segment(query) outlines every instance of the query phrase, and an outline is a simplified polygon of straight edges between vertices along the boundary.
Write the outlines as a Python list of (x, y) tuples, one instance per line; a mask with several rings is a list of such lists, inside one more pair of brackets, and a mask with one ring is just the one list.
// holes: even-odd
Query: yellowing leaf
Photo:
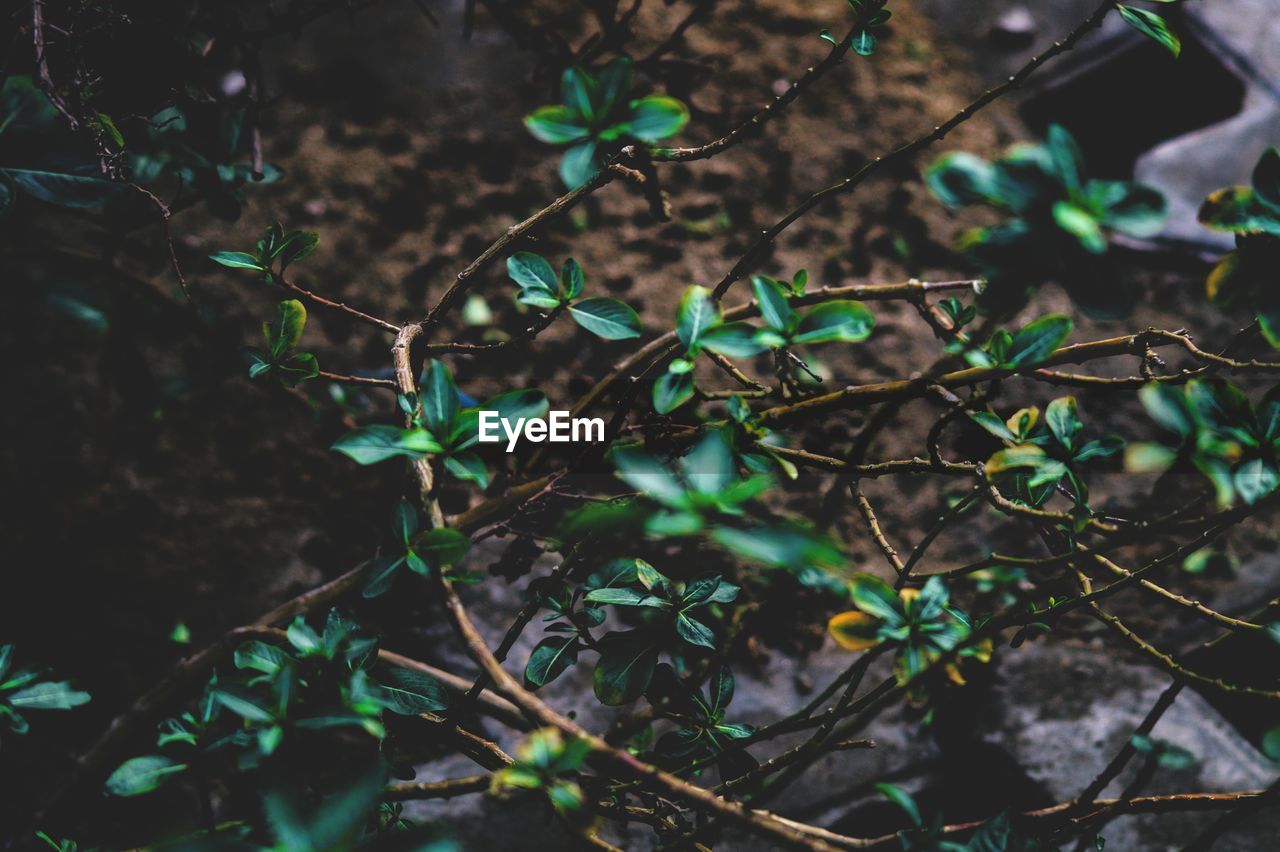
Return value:
[(839, 645), (845, 649), (855, 651), (868, 649), (878, 644), (880, 640), (876, 636), (878, 621), (870, 615), (857, 611), (849, 611), (832, 616), (828, 624), (828, 630)]

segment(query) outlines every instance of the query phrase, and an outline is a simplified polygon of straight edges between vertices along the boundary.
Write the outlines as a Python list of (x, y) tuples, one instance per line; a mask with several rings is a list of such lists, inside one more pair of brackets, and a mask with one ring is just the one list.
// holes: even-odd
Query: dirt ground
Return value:
[[(0, 322), (0, 353), (8, 366), (0, 452), (7, 480), (23, 493), (0, 516), (4, 561), (17, 589), (0, 602), (2, 630), (95, 695), (86, 712), (104, 723), (186, 650), (162, 640), (180, 620), (200, 644), (287, 596), (367, 559), (386, 538), (387, 510), (403, 483), (396, 465), (362, 469), (326, 449), (357, 417), (393, 415), (388, 394), (349, 392), (344, 412), (321, 381), (294, 393), (247, 380), (240, 349), (255, 344), (279, 294), (204, 259), (209, 251), (248, 248), (270, 220), (320, 232), (322, 247), (298, 269), (304, 286), (399, 321), (419, 318), (459, 271), (500, 233), (562, 192), (554, 169), (559, 152), (529, 138), (519, 119), (556, 96), (555, 81), (533, 74), (536, 62), (482, 16), (470, 45), (460, 42), (458, 9), (438, 9), (439, 30), (409, 3), (387, 1), (369, 11), (327, 18), (297, 39), (281, 36), (270, 45), (266, 90), (275, 101), (264, 117), (265, 156), (288, 174), (280, 184), (252, 189), (241, 221), (229, 225), (195, 210), (177, 215), (171, 228), (198, 309), (181, 301), (157, 233), (141, 234), (116, 255), (126, 274), (107, 276), (75, 255), (32, 262), (16, 253), (5, 259), (9, 283), (28, 282)], [(558, 261), (572, 254), (586, 269), (588, 292), (622, 298), (641, 312), (648, 336), (670, 327), (676, 302), (687, 284), (719, 281), (755, 235), (803, 198), (953, 114), (990, 82), (976, 78), (962, 49), (939, 41), (930, 22), (905, 2), (894, 4), (894, 28), (873, 60), (850, 57), (757, 139), (711, 161), (663, 167), (674, 219), (656, 224), (634, 189), (619, 181), (521, 245)], [(1025, 136), (1012, 101), (996, 103), (916, 163), (870, 181), (850, 197), (823, 206), (787, 232), (763, 270), (783, 275), (805, 266), (814, 285), (953, 278), (965, 272), (950, 239), (974, 218), (949, 215), (924, 191), (917, 169), (943, 150), (993, 151)], [(643, 82), (688, 100), (694, 119), (677, 141), (693, 145), (714, 138), (762, 105), (828, 48), (816, 33), (844, 21), (844, 3), (731, 0), (696, 25)], [(563, 409), (630, 346), (588, 338), (562, 322), (537, 345), (497, 361), (457, 357), (450, 362), (464, 390), (478, 397), (515, 386), (536, 385)], [(1117, 322), (1078, 322), (1076, 341), (1157, 325), (1194, 327), (1205, 339), (1223, 340), (1241, 321), (1207, 310), (1201, 295), (1203, 269), (1188, 259), (1134, 258), (1131, 272), (1147, 295), (1134, 318)], [(912, 312), (877, 304), (875, 336), (817, 364), (834, 386), (910, 375), (939, 356), (940, 348)], [(388, 339), (317, 308), (302, 344), (329, 370), (372, 374), (388, 367)], [(896, 480), (867, 486), (892, 540), (907, 548), (946, 497), (932, 480)], [(111, 304), (109, 329), (90, 333), (48, 309), (40, 287), (70, 280)], [(1080, 395), (1090, 431), (1150, 436), (1150, 428), (1131, 403), (1101, 393)], [(649, 2), (636, 18), (635, 56), (660, 43), (690, 4)], [(923, 406), (909, 408), (872, 450), (873, 459), (921, 453)], [(936, 548), (937, 569), (972, 558), (986, 545), (1027, 550), (1034, 542), (989, 540), (982, 522)], [(522, 328), (501, 264), (486, 270), (476, 288), (507, 333)], [(78, 749), (99, 725), (52, 720), (37, 736)], [(819, 450), (840, 445), (859, 415), (848, 413), (796, 443)], [(841, 526), (856, 562), (880, 567), (866, 534)], [(1060, 291), (1047, 286), (1027, 314), (1069, 308)], [(779, 506), (813, 494), (809, 480), (779, 492)], [(1131, 498), (1138, 484), (1116, 476), (1115, 500)], [(447, 332), (464, 340), (481, 340), (479, 329), (454, 325)], [(88, 225), (78, 239), (91, 255), (99, 235)], [(1267, 538), (1263, 530), (1244, 531), (1242, 551)], [(987, 446), (968, 434), (952, 449)], [(39, 782), (59, 772), (48, 765), (34, 770)], [(446, 496), (455, 511), (466, 497), (460, 490)], [(780, 635), (780, 648), (805, 645)]]

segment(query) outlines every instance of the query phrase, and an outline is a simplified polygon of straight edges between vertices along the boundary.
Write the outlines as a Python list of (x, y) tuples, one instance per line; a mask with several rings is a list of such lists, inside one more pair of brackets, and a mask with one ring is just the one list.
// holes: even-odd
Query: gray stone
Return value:
[(1036, 19), (1027, 7), (1019, 5), (1010, 8), (999, 15), (992, 25), (989, 36), (993, 44), (1010, 49), (1028, 46), (1033, 42), (1037, 34)]

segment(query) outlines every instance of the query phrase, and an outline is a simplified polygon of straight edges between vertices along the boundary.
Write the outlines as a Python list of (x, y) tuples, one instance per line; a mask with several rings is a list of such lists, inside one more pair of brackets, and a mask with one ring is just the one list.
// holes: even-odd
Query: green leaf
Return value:
[(384, 593), (391, 587), (396, 572), (405, 562), (406, 556), (384, 556), (373, 561), (368, 568), (362, 590), (362, 596), (366, 598), (374, 598)]
[(904, 811), (915, 826), (922, 826), (923, 822), (919, 808), (912, 796), (900, 788), (892, 784), (884, 782), (878, 782), (874, 786), (889, 799)]
[(470, 549), (470, 540), (467, 536), (455, 529), (444, 527), (438, 527), (426, 531), (415, 540), (413, 549), (431, 568), (438, 569), (455, 564), (466, 556)]
[(414, 670), (396, 667), (386, 670), (386, 682), (379, 684), (378, 695), (388, 710), (401, 715), (415, 715), (446, 710), (449, 706), (449, 696), (443, 685), (435, 679)]
[(596, 90), (597, 103), (596, 114), (602, 117), (608, 117), (622, 104), (624, 98), (632, 88), (634, 71), (632, 61), (627, 57), (623, 56), (610, 61), (601, 72), (597, 79), (598, 86)]
[(701, 338), (701, 344), (707, 349), (732, 358), (753, 356), (770, 348), (767, 342), (762, 340), (758, 329), (746, 322), (733, 322), (717, 326), (707, 331)]
[(689, 373), (666, 373), (653, 384), (653, 403), (655, 411), (660, 414), (667, 414), (675, 410), (693, 398), (695, 390), (693, 375)]
[(1234, 487), (1246, 504), (1251, 505), (1275, 490), (1280, 481), (1280, 475), (1272, 462), (1261, 458), (1254, 458), (1244, 462), (1234, 471), (1232, 479)]
[(564, 70), (561, 80), (561, 96), (565, 106), (580, 116), (584, 124), (590, 125), (595, 117), (594, 108), (596, 81), (582, 69), (575, 65)]
[(1014, 441), (1017, 437), (999, 417), (989, 412), (983, 411), (969, 411), (968, 417), (992, 435), (1003, 440)]
[(1274, 761), (1280, 761), (1280, 723), (1267, 731), (1263, 736), (1260, 745), (1262, 752), (1269, 758)]
[(1139, 389), (1138, 396), (1149, 416), (1160, 425), (1182, 438), (1190, 436), (1195, 431), (1195, 415), (1188, 401), (1184, 390), (1164, 383), (1153, 382)]
[(1070, 334), (1074, 326), (1071, 318), (1060, 314), (1050, 314), (1032, 321), (1019, 330), (1011, 339), (1006, 357), (1002, 359), (1003, 363), (1012, 366), (1028, 366), (1040, 363), (1050, 356)]
[(715, 650), (715, 636), (709, 627), (681, 612), (676, 618), (676, 630), (680, 637), (691, 644)]
[(562, 266), (561, 275), (561, 285), (564, 296), (569, 299), (575, 299), (582, 294), (585, 286), (585, 277), (583, 269), (575, 259), (569, 257)]
[(1153, 12), (1139, 8), (1122, 5), (1116, 6), (1123, 20), (1139, 32), (1152, 39), (1166, 48), (1176, 57), (1180, 56), (1181, 46), (1180, 39), (1168, 26), (1164, 18)]
[(320, 238), (317, 233), (308, 231), (296, 231), (291, 233), (279, 251), (281, 273), (293, 263), (301, 260), (310, 255), (319, 246)]
[(1252, 185), (1255, 195), (1262, 201), (1276, 210), (1280, 211), (1280, 149), (1274, 146), (1267, 149), (1260, 158), (1252, 174)]
[(1035, 468), (1044, 463), (1047, 457), (1043, 449), (1033, 444), (1024, 444), (1002, 450), (993, 455), (985, 464), (988, 475), (1004, 473), (1013, 470), (1027, 468)]
[(422, 404), (423, 414), (432, 433), (436, 435), (448, 435), (460, 411), (460, 397), (451, 373), (443, 363), (433, 359), (429, 364), (423, 389)]
[(1091, 201), (1102, 211), (1101, 222), (1108, 227), (1137, 238), (1150, 238), (1160, 233), (1167, 218), (1167, 206), (1164, 196), (1154, 188), (1130, 182), (1092, 181), (1088, 184), (1087, 194)]
[(554, 309), (562, 304), (562, 298), (551, 292), (538, 287), (528, 287), (521, 290), (516, 298), (520, 303), (547, 310)]
[(232, 712), (250, 721), (257, 722), (271, 722), (273, 717), (270, 709), (257, 697), (241, 689), (228, 687), (224, 687), (214, 690), (213, 695), (214, 699)]
[(68, 682), (41, 682), (6, 696), (5, 700), (10, 706), (22, 710), (68, 710), (87, 703), (91, 700), (89, 693), (72, 689)]
[(122, 797), (131, 797), (151, 792), (166, 783), (172, 776), (185, 770), (188, 766), (161, 755), (152, 755), (133, 758), (124, 762), (108, 777), (105, 784), (106, 790), (109, 794)]
[(935, 160), (924, 173), (925, 184), (944, 205), (954, 208), (983, 202), (998, 196), (996, 168), (987, 161), (966, 152), (953, 152), (944, 155)]
[(523, 251), (516, 253), (507, 259), (508, 276), (522, 288), (532, 288), (555, 294), (559, 287), (559, 282), (552, 266), (545, 258), (535, 253)]
[(276, 321), (272, 324), (264, 326), (264, 334), (268, 342), (273, 359), (278, 361), (294, 349), (299, 342), (307, 321), (307, 313), (303, 304), (297, 300), (286, 300), (278, 304)]
[(687, 107), (680, 101), (668, 96), (651, 95), (631, 103), (631, 114), (625, 123), (628, 134), (642, 141), (652, 143), (678, 133), (688, 122), (690, 117)]
[(594, 694), (604, 705), (616, 706), (632, 702), (641, 696), (649, 686), (656, 666), (658, 650), (650, 644), (647, 636), (633, 632), (608, 634), (600, 643), (601, 654), (594, 671), (593, 680)]
[(1073, 192), (1081, 187), (1084, 181), (1084, 167), (1083, 156), (1074, 138), (1065, 128), (1055, 123), (1048, 128), (1045, 145), (1053, 164), (1054, 170), (1068, 190)]
[(245, 268), (260, 271), (264, 269), (256, 257), (246, 253), (225, 251), (210, 254), (209, 258), (224, 266), (232, 268)]
[(1198, 213), (1199, 221), (1212, 229), (1236, 233), (1267, 233), (1280, 236), (1280, 214), (1265, 205), (1251, 188), (1244, 187), (1230, 187), (1213, 193), (1205, 199)]
[(845, 342), (856, 342), (864, 340), (870, 336), (874, 323), (874, 316), (862, 302), (838, 300), (821, 304), (806, 313), (797, 328), (794, 343), (812, 344), (836, 341)]
[(849, 583), (849, 594), (857, 609), (892, 626), (902, 624), (901, 605), (898, 594), (888, 584), (871, 574), (859, 573), (853, 576)]
[(1051, 432), (1062, 447), (1070, 452), (1074, 449), (1076, 438), (1083, 427), (1077, 413), (1077, 404), (1074, 397), (1068, 396), (1052, 400), (1046, 408), (1045, 421)]
[(639, 337), (641, 333), (641, 325), (639, 317), (634, 310), (624, 303), (617, 300), (604, 297), (596, 297), (583, 300), (570, 306), (569, 311), (573, 318), (580, 326), (602, 338), (610, 340), (619, 340)]
[(524, 118), (524, 124), (531, 134), (540, 141), (551, 144), (563, 144), (586, 138), (591, 133), (578, 114), (570, 108), (562, 105), (547, 105), (539, 108)]
[(598, 153), (598, 144), (593, 140), (586, 140), (573, 145), (562, 157), (558, 169), (560, 177), (568, 188), (575, 189), (587, 183), (595, 176), (602, 166), (602, 159)]
[(524, 680), (527, 688), (535, 690), (557, 678), (572, 665), (576, 665), (581, 644), (577, 636), (552, 636), (541, 641), (532, 651), (524, 672)]
[(0, 172), (7, 176), (17, 187), (34, 197), (47, 203), (66, 208), (90, 208), (100, 206), (113, 196), (118, 195), (126, 189), (125, 185), (97, 177), (47, 171), (15, 168), (3, 168)]
[(783, 335), (787, 335), (794, 328), (798, 318), (795, 312), (788, 304), (786, 294), (778, 283), (765, 276), (755, 275), (751, 279), (756, 301), (762, 317), (769, 326)]
[(679, 339), (687, 349), (693, 349), (707, 331), (720, 324), (721, 320), (720, 308), (711, 297), (710, 291), (703, 287), (695, 285), (686, 289), (678, 307), (676, 332)]
[(253, 640), (242, 645), (235, 650), (233, 657), (233, 662), (238, 669), (249, 669), (272, 675), (285, 666), (290, 664), (294, 661), (285, 651), (278, 647), (258, 640)]
[(429, 432), (420, 428), (403, 429), (386, 425), (373, 425), (359, 428), (345, 435), (332, 445), (332, 450), (342, 453), (362, 465), (377, 463), (398, 456), (416, 458), (431, 454), (442, 452), (443, 448)]
[(680, 466), (691, 487), (697, 492), (709, 496), (723, 496), (730, 486), (739, 478), (732, 448), (732, 436), (726, 428), (709, 429), (680, 461)]
[(670, 606), (668, 601), (649, 593), (627, 588), (604, 588), (592, 590), (583, 599), (588, 602), (624, 606), (666, 608)]
[(443, 462), (445, 469), (460, 480), (473, 482), (481, 488), (487, 488), (489, 483), (489, 475), (486, 463), (483, 458), (474, 452), (466, 451), (452, 453), (445, 457)]
[(853, 37), (852, 44), (852, 48), (855, 53), (861, 56), (867, 57), (873, 55), (876, 49), (878, 42), (877, 38), (870, 28), (862, 28)]
[(1054, 219), (1058, 226), (1076, 238), (1087, 251), (1096, 254), (1104, 253), (1107, 248), (1107, 241), (1098, 221), (1092, 213), (1069, 201), (1061, 200), (1055, 203), (1052, 210)]

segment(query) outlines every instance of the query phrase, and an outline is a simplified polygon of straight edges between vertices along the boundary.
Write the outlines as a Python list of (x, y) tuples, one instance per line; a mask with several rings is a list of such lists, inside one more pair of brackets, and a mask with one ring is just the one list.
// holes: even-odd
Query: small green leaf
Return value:
[(378, 695), (388, 710), (401, 715), (415, 715), (446, 710), (450, 705), (448, 693), (442, 684), (433, 678), (413, 670), (396, 667), (387, 670), (384, 682), (379, 685)]
[(1280, 211), (1280, 149), (1274, 146), (1267, 149), (1259, 159), (1252, 174), (1252, 185), (1255, 195), (1274, 210)]
[(8, 695), (5, 699), (10, 706), (22, 710), (68, 710), (90, 702), (90, 695), (86, 692), (74, 690), (68, 682), (41, 682)]
[(992, 435), (1003, 440), (1014, 441), (1017, 437), (999, 417), (989, 412), (983, 411), (970, 411), (968, 417)]
[(898, 594), (888, 584), (871, 574), (859, 573), (852, 577), (849, 584), (849, 592), (854, 605), (861, 611), (893, 626), (902, 623), (901, 606)]
[(1077, 414), (1077, 404), (1074, 397), (1068, 396), (1052, 400), (1048, 405), (1045, 414), (1045, 421), (1051, 432), (1063, 448), (1070, 452), (1075, 448), (1075, 440), (1083, 426)]
[(507, 261), (508, 276), (522, 288), (532, 288), (555, 294), (559, 286), (559, 282), (552, 266), (545, 258), (535, 253), (522, 251), (514, 254)]
[(562, 156), (558, 169), (560, 177), (568, 188), (575, 189), (589, 182), (599, 171), (602, 165), (602, 158), (596, 141), (588, 139), (575, 144)]
[(874, 325), (874, 316), (862, 302), (838, 300), (818, 305), (803, 316), (796, 331), (794, 342), (812, 344), (837, 341), (844, 342), (859, 342), (869, 337)]
[(769, 326), (783, 335), (787, 335), (794, 328), (798, 318), (795, 312), (788, 303), (786, 295), (779, 284), (766, 276), (756, 275), (751, 278), (755, 298), (762, 317)]
[(669, 372), (660, 377), (653, 385), (653, 403), (655, 411), (660, 414), (667, 414), (675, 410), (693, 398), (695, 389), (692, 373), (673, 373)]
[(547, 105), (539, 108), (524, 118), (524, 124), (531, 134), (540, 141), (552, 144), (563, 144), (586, 138), (591, 133), (576, 111), (568, 107), (560, 105)]
[(866, 57), (874, 54), (878, 43), (877, 36), (868, 28), (862, 28), (854, 36), (852, 42), (852, 48), (858, 55)]
[(631, 103), (631, 114), (625, 123), (625, 132), (642, 141), (652, 143), (678, 133), (689, 121), (689, 111), (683, 103), (669, 96), (651, 95)]
[(1054, 203), (1053, 210), (1054, 221), (1064, 230), (1074, 236), (1087, 251), (1096, 254), (1104, 253), (1107, 248), (1107, 241), (1096, 218), (1088, 211), (1069, 201), (1061, 200)]
[(557, 678), (572, 665), (576, 664), (581, 645), (577, 636), (552, 637), (543, 640), (532, 650), (524, 672), (525, 687), (535, 690)]
[(210, 259), (224, 266), (232, 268), (244, 268), (262, 271), (264, 268), (255, 256), (242, 252), (235, 252), (226, 251), (209, 254)]
[(1050, 314), (1032, 321), (1018, 331), (1011, 339), (1005, 357), (1001, 359), (1003, 363), (1012, 366), (1028, 366), (1040, 363), (1055, 351), (1069, 335), (1074, 327), (1071, 318), (1060, 314)]
[(1181, 44), (1179, 37), (1171, 30), (1163, 17), (1153, 12), (1139, 8), (1122, 5), (1116, 5), (1123, 20), (1139, 32), (1156, 41), (1167, 49), (1176, 57), (1180, 56)]
[(583, 124), (590, 125), (594, 118), (594, 101), (596, 82), (587, 72), (575, 65), (565, 69), (561, 78), (561, 96), (565, 106), (581, 117)]
[(716, 646), (714, 633), (707, 626), (681, 612), (676, 618), (676, 630), (680, 637), (691, 644), (708, 648), (714, 650)]
[(617, 300), (604, 297), (596, 297), (583, 300), (570, 306), (569, 313), (580, 326), (602, 338), (610, 340), (619, 340), (639, 337), (641, 333), (641, 325), (639, 317), (634, 310), (624, 303)]
[(467, 536), (455, 529), (443, 527), (436, 527), (425, 532), (414, 541), (414, 551), (433, 568), (437, 569), (453, 565), (465, 557), (470, 548), (470, 540)]
[(290, 234), (279, 250), (280, 268), (282, 272), (290, 265), (307, 257), (319, 246), (320, 238), (317, 233), (309, 231), (296, 231)]
[(185, 770), (187, 766), (160, 755), (152, 755), (133, 758), (120, 765), (108, 778), (105, 785), (108, 793), (115, 796), (126, 797), (141, 795), (157, 789), (169, 780), (172, 776)]
[(433, 359), (428, 366), (422, 394), (422, 410), (428, 426), (434, 435), (448, 436), (460, 411), (460, 396), (450, 371), (442, 362)]
[(708, 349), (731, 358), (749, 357), (770, 349), (768, 343), (761, 339), (760, 330), (746, 322), (734, 322), (717, 326), (707, 331), (701, 339), (702, 345)]
[(923, 826), (922, 817), (918, 806), (913, 797), (905, 791), (891, 783), (879, 782), (874, 786), (889, 799), (904, 811), (915, 826)]
[(593, 682), (594, 692), (598, 700), (609, 706), (617, 706), (635, 701), (649, 687), (657, 661), (658, 650), (649, 643), (648, 638), (635, 632), (609, 634), (600, 642), (601, 654), (594, 671)]
[(287, 300), (279, 303), (277, 307), (277, 317), (274, 323), (269, 325), (264, 324), (264, 334), (270, 347), (273, 359), (278, 361), (294, 349), (299, 342), (307, 321), (307, 312), (304, 305), (299, 300)]
[(693, 349), (705, 333), (719, 324), (721, 320), (721, 313), (719, 307), (711, 297), (710, 291), (700, 286), (695, 285), (686, 289), (678, 307), (676, 332), (679, 339), (688, 349)]
[(387, 425), (373, 425), (359, 428), (345, 435), (332, 445), (331, 449), (345, 455), (363, 466), (399, 456), (415, 458), (430, 454), (442, 452), (443, 448), (429, 432), (420, 428), (404, 429)]
[(563, 295), (569, 299), (575, 299), (581, 295), (585, 286), (585, 276), (582, 268), (574, 258), (568, 258), (562, 266), (561, 275), (561, 284)]

